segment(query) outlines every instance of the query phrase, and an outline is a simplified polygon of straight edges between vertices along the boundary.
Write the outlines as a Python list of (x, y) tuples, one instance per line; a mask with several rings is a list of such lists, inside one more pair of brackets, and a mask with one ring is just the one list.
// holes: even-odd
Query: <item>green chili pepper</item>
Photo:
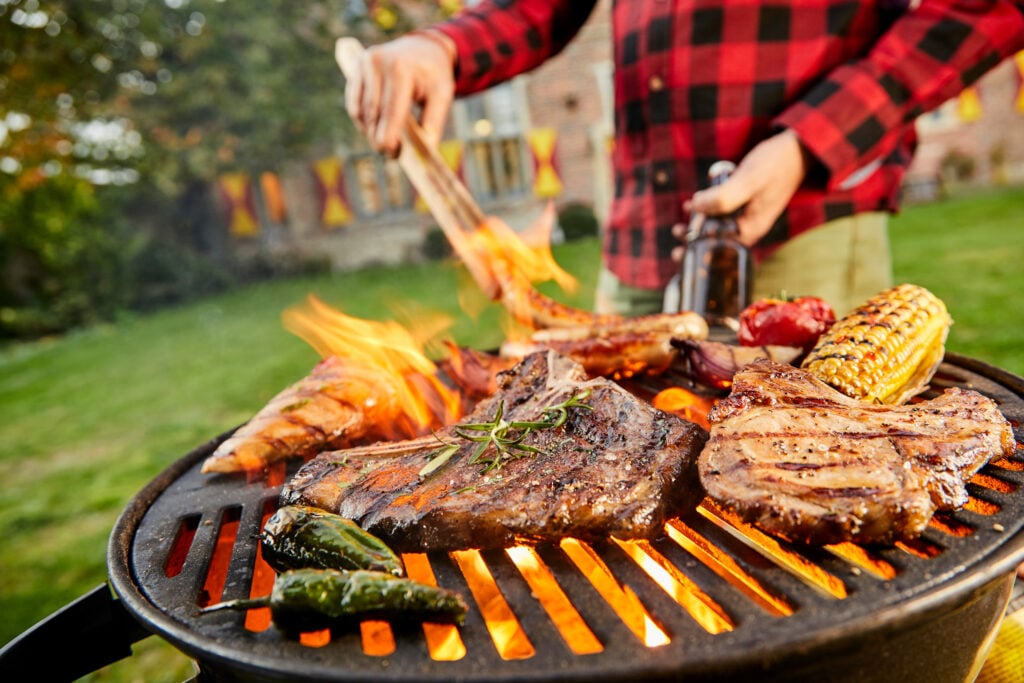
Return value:
[(277, 571), (306, 568), (353, 570), (363, 569), (387, 572), (396, 576), (405, 574), (400, 559), (383, 541), (363, 530), (352, 521), (320, 509), (303, 506), (287, 506), (279, 509), (266, 523), (261, 534), (262, 557)]
[(468, 606), (456, 592), (375, 571), (341, 571), (329, 569), (302, 569), (283, 572), (278, 575), (270, 595), (260, 598), (228, 601), (209, 606), (201, 611), (207, 613), (228, 609), (238, 610), (269, 606), (274, 624), (286, 631), (314, 630), (343, 623), (346, 617), (361, 618), (411, 619), (462, 624)]

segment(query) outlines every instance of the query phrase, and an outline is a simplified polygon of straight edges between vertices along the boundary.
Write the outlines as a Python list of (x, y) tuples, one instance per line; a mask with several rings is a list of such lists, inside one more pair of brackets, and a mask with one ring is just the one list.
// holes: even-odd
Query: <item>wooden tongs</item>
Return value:
[[(468, 238), (470, 234), (484, 224), (486, 217), (465, 186), (444, 160), (437, 148), (427, 143), (423, 129), (413, 116), (409, 114), (402, 135), (402, 144), (397, 160), (412, 185), (422, 198), (455, 252), (460, 255), (474, 280), (489, 298), (496, 299), (501, 295), (501, 287), (493, 274), (477, 259), (464, 257), (472, 251)], [(336, 40), (335, 59), (347, 79), (354, 75), (365, 52), (363, 46), (354, 38), (347, 37)]]

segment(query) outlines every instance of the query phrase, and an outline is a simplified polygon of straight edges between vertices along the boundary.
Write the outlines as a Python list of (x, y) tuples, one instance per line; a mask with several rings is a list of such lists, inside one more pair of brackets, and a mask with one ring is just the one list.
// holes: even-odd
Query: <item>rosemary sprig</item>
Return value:
[(442, 467), (459, 449), (459, 444), (445, 441), (435, 434), (435, 436), (442, 445), (440, 449), (428, 455), (429, 461), (418, 473), (419, 477), (422, 478)]
[[(482, 474), (498, 469), (507, 461), (543, 453), (541, 449), (522, 443), (527, 435), (539, 429), (553, 429), (561, 427), (568, 419), (568, 409), (574, 407), (589, 410), (594, 408), (582, 402), (590, 395), (589, 387), (559, 404), (545, 408), (542, 412), (540, 421), (505, 421), (504, 416), (504, 402), (499, 400), (493, 418), (487, 422), (465, 424), (454, 427), (452, 431), (456, 436), (476, 444), (467, 462), (471, 464), (483, 464)], [(439, 439), (443, 446), (430, 456), (430, 461), (418, 474), (423, 477), (435, 471), (448, 462), (459, 448), (459, 444)]]

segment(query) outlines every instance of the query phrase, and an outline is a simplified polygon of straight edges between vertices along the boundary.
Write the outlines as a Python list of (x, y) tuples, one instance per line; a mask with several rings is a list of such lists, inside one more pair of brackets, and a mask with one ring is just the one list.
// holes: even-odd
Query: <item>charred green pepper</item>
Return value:
[(236, 600), (216, 604), (203, 609), (203, 613), (231, 609), (235, 610), (269, 607), (274, 624), (286, 631), (313, 630), (343, 624), (348, 617), (358, 618), (411, 619), (462, 624), (467, 608), (462, 598), (455, 592), (386, 573), (366, 570), (344, 571), (329, 569), (302, 569), (283, 572), (278, 575), (270, 595), (260, 598)]
[(305, 568), (352, 570), (364, 569), (385, 572), (401, 577), (404, 573), (400, 559), (383, 541), (363, 530), (352, 521), (326, 511), (307, 506), (287, 506), (279, 509), (266, 523), (261, 534), (261, 546), (263, 557), (277, 572)]

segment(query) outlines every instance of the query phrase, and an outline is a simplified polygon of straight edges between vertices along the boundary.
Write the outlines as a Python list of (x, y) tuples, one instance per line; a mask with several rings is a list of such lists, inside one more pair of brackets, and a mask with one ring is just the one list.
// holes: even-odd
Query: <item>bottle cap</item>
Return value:
[(713, 163), (708, 170), (708, 176), (712, 185), (718, 185), (726, 181), (736, 169), (736, 164), (731, 161), (725, 160), (720, 160)]

